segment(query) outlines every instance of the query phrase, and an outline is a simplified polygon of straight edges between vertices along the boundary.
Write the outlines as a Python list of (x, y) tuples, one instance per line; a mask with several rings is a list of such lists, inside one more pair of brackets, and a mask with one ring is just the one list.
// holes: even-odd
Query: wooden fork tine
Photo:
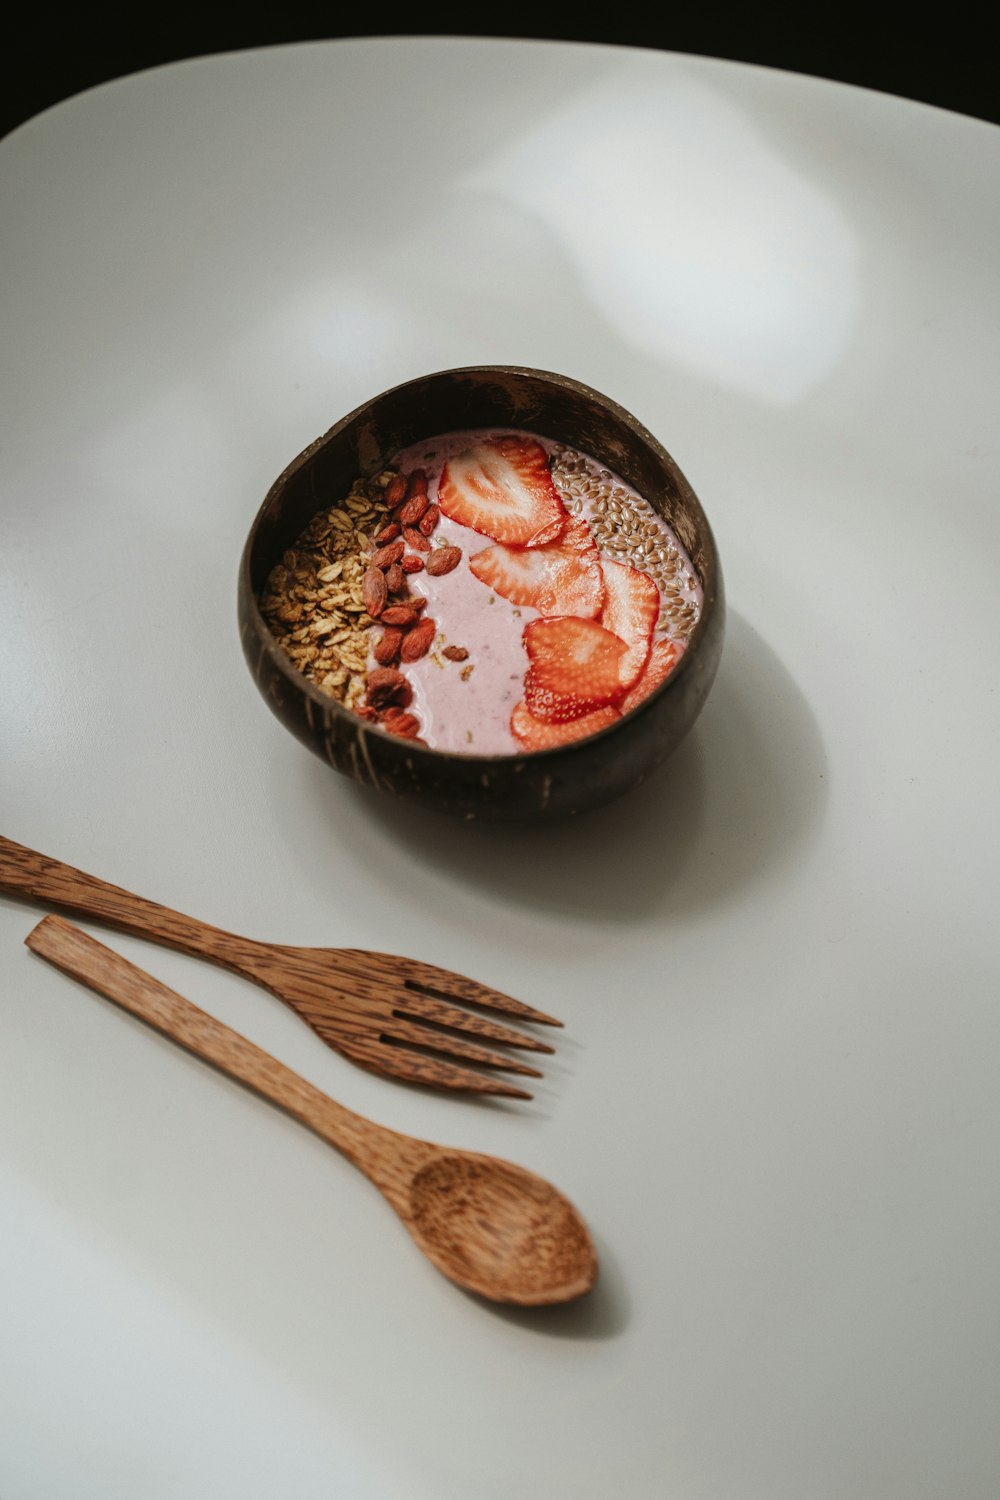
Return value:
[(464, 976), (426, 963), (406, 959), (395, 961), (406, 969), (406, 988), (445, 1000), (461, 1001), (506, 1014), (532, 1023), (561, 1027), (563, 1022), (535, 1008)]
[(404, 1081), (443, 1088), (529, 1100), (533, 1097), (529, 1092), (501, 1079), (444, 1060), (373, 1040), (359, 1043), (353, 1042), (341, 1044), (343, 1054), (363, 1067), (382, 1075), (392, 1075)]
[(413, 1023), (398, 1018), (382, 1030), (382, 1037), (390, 1041), (409, 1044), (468, 1062), (530, 1077), (541, 1078), (542, 1073), (522, 1060)]
[(430, 1025), (481, 1037), (513, 1047), (549, 1054), (555, 1050), (549, 1044), (443, 1001), (414, 991), (401, 997), (393, 1009), (394, 1015)]

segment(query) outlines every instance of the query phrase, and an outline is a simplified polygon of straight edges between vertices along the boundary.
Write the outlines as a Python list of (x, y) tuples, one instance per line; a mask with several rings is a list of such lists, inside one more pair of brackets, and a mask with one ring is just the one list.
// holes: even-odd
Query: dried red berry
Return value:
[(383, 624), (396, 627), (407, 628), (416, 622), (419, 612), (414, 603), (390, 605), (383, 612), (381, 618)]
[(399, 511), (399, 521), (402, 526), (416, 526), (428, 508), (429, 502), (426, 493), (418, 492), (406, 501)]
[(401, 559), (405, 550), (405, 543), (401, 538), (390, 542), (386, 545), (378, 548), (373, 554), (371, 560), (371, 566), (384, 570)]
[(415, 738), (420, 728), (420, 722), (416, 716), (400, 708), (393, 707), (388, 709), (381, 717), (380, 721), (383, 728), (396, 735), (407, 738)]
[(397, 628), (388, 628), (383, 631), (374, 647), (374, 655), (377, 662), (382, 666), (390, 666), (398, 660), (403, 637), (403, 631)]
[(367, 701), (374, 709), (383, 709), (395, 705), (406, 707), (412, 699), (412, 688), (401, 672), (392, 667), (377, 667), (368, 674), (367, 683)]
[(370, 566), (364, 574), (361, 587), (363, 600), (369, 615), (373, 618), (377, 618), (387, 602), (388, 596), (388, 585), (385, 576), (379, 568)]
[(426, 559), (426, 571), (431, 576), (440, 576), (453, 571), (463, 556), (460, 548), (452, 546), (446, 546), (432, 550)]
[(405, 662), (413, 662), (424, 656), (428, 651), (436, 633), (436, 622), (432, 619), (424, 617), (403, 637), (400, 653), (400, 659)]

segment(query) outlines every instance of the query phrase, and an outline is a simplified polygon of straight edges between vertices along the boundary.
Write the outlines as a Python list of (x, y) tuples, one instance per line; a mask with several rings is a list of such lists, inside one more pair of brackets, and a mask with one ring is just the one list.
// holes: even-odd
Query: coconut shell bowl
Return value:
[[(572, 378), (518, 367), (484, 366), (435, 372), (385, 391), (351, 412), (295, 457), (270, 488), (248, 533), (239, 570), (238, 609), (241, 640), (247, 664), (265, 703), (287, 729), (334, 770), (380, 792), (466, 819), (537, 821), (562, 818), (607, 803), (641, 784), (671, 753), (695, 722), (715, 678), (724, 634), (723, 584), (715, 544), (706, 514), (677, 464), (652, 434), (618, 404)], [(441, 750), (391, 732), (337, 701), (298, 670), (261, 613), (260, 600), (271, 571), (318, 513), (349, 493), (354, 482), (381, 474), (396, 453), (440, 434), (469, 430), (522, 430), (585, 453), (633, 487), (672, 528), (689, 559), (701, 589), (701, 607), (682, 654), (662, 682), (608, 726), (567, 743), (515, 753), (490, 755)]]

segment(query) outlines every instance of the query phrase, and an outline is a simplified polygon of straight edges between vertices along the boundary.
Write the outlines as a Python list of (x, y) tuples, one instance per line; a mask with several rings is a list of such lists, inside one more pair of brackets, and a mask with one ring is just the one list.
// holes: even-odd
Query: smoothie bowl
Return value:
[(239, 620), (244, 656), (266, 703), (288, 729), (339, 772), (380, 790), (467, 818), (544, 819), (598, 806), (638, 785), (672, 751), (696, 719), (714, 679), (722, 646), (724, 611), (721, 573), (708, 520), (681, 471), (652, 435), (615, 402), (568, 378), (535, 370), (492, 366), (438, 372), (391, 389), (349, 414), (295, 458), (271, 487), (247, 537), (239, 575)]

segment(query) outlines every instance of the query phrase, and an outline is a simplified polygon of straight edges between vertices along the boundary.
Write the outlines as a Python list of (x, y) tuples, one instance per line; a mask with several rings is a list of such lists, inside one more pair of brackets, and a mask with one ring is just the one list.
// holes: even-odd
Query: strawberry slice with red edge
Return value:
[(535, 619), (525, 627), (522, 638), (529, 658), (529, 666), (525, 676), (525, 702), (530, 713), (548, 723), (565, 723), (611, 703), (622, 695), (620, 664), (629, 648), (622, 639), (595, 621), (572, 616)]
[(537, 546), (512, 548), (501, 543), (470, 556), (469, 567), (475, 577), (497, 594), (516, 605), (529, 605), (545, 616), (573, 615), (591, 619), (600, 613), (605, 599), (605, 589), (601, 558), (586, 520), (569, 519), (560, 538)]
[(630, 566), (604, 559), (603, 566), (605, 585), (605, 600), (600, 618), (602, 625), (623, 640), (628, 648), (621, 661), (620, 691), (628, 691), (638, 679), (647, 661), (660, 606), (659, 591), (654, 581), (645, 574)]
[(510, 726), (512, 734), (522, 747), (528, 750), (537, 750), (553, 748), (587, 736), (616, 722), (620, 717), (618, 711), (610, 706), (601, 708), (564, 723), (550, 723), (535, 717), (529, 710), (526, 703), (522, 701), (516, 705), (511, 715)]
[(621, 714), (628, 713), (648, 697), (670, 674), (682, 655), (684, 648), (681, 643), (662, 638), (653, 645), (645, 667), (638, 680), (622, 700), (619, 706)]
[(561, 535), (568, 516), (552, 480), (544, 447), (534, 439), (516, 435), (505, 435), (478, 442), (445, 464), (438, 485), (437, 504), (445, 516), (507, 545), (537, 548)]

